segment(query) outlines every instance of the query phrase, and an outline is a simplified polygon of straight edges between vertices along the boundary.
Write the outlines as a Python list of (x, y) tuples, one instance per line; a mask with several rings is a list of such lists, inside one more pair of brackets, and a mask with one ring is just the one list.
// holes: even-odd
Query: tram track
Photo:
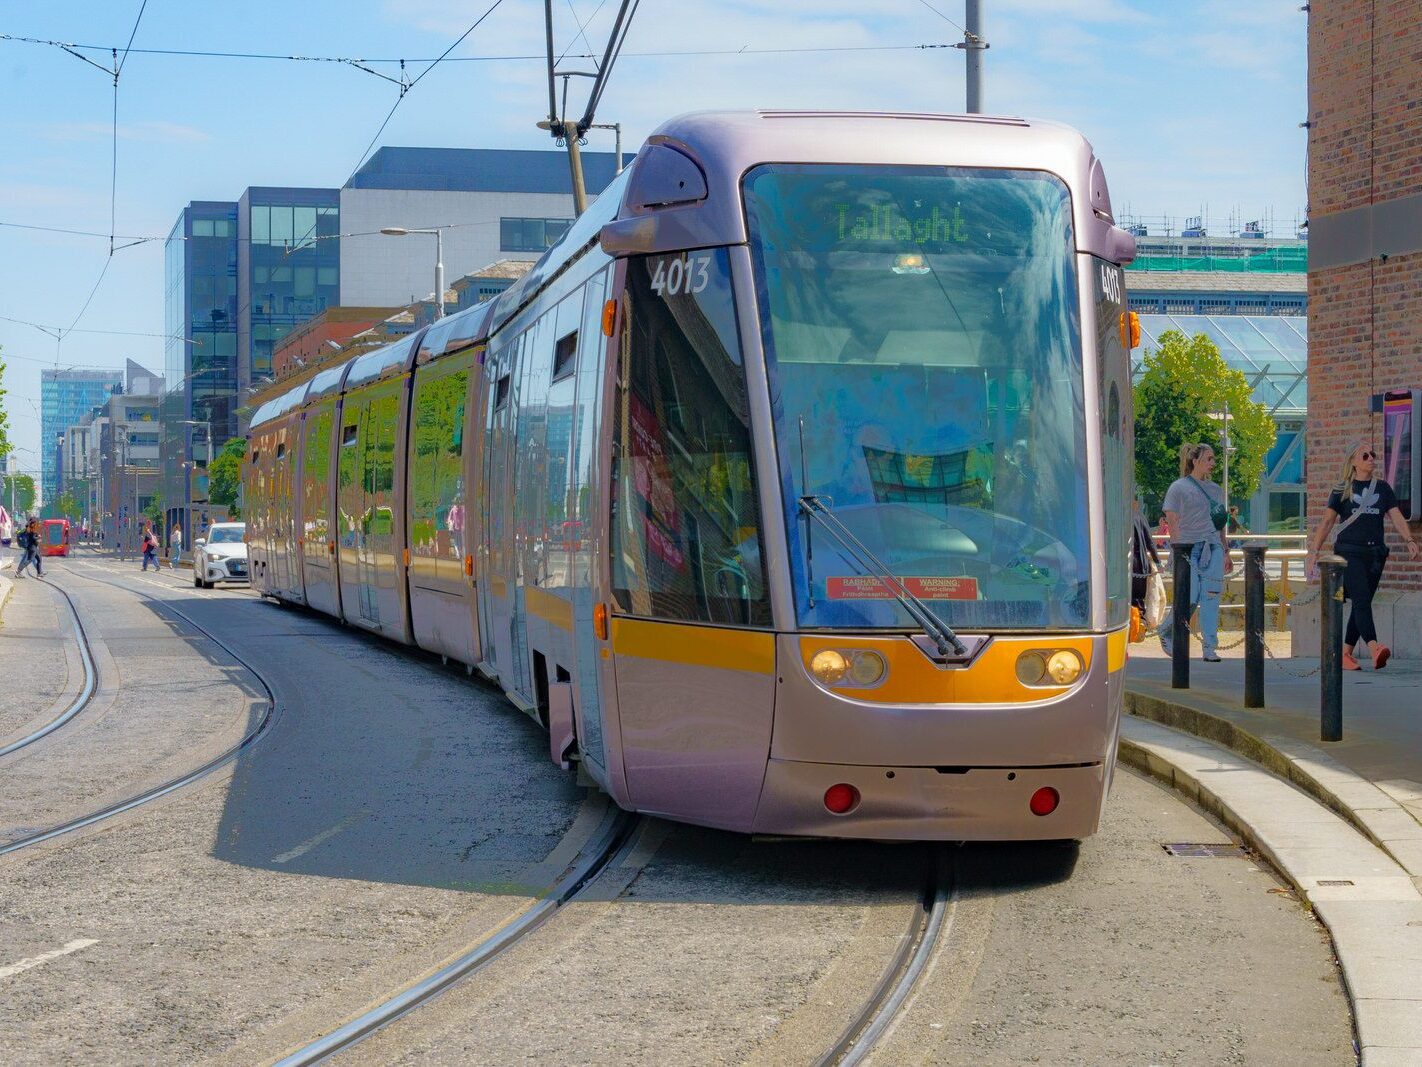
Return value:
[(934, 854), (921, 896), (909, 925), (900, 941), (900, 947), (870, 996), (840, 1034), (834, 1045), (815, 1061), (815, 1067), (847, 1067), (865, 1062), (907, 1004), (921, 975), (950, 927), (955, 887), (946, 851), (939, 847)]
[(97, 673), (89, 641), (76, 607), (68, 592), (61, 587), (48, 582), (47, 586), (61, 595), (68, 611), (83, 669), (83, 679), (79, 691), (69, 705), (57, 716), (47, 723), (24, 736), (0, 748), (0, 758), (21, 750), (48, 736), (68, 723), (91, 703), (97, 691)]
[[(231, 763), (269, 732), (277, 718), (275, 696), (268, 682), (254, 665), (213, 632), (167, 601), (120, 583), (76, 571), (68, 571), (82, 580), (104, 585), (139, 597), (178, 617), (226, 652), (254, 678), (266, 695), (265, 707), (258, 721), (240, 740), (197, 768), (93, 812), (11, 840), (0, 846), (1, 857), (47, 842), (135, 809), (178, 791), (205, 778)], [(97, 673), (91, 658), (86, 661), (89, 674), (86, 697), (44, 728), (43, 732), (20, 741), (30, 744), (68, 722), (91, 701), (97, 688)], [(72, 599), (64, 588), (50, 580), (48, 584), (63, 594), (82, 632)], [(87, 634), (83, 644), (87, 653)]]
[(602, 872), (617, 865), (632, 850), (645, 818), (613, 807), (576, 858), (536, 904), (443, 967), (343, 1025), (277, 1061), (274, 1067), (308, 1067), (322, 1062), (426, 1004), (457, 983), (487, 967), (553, 918), (562, 908), (583, 894)]

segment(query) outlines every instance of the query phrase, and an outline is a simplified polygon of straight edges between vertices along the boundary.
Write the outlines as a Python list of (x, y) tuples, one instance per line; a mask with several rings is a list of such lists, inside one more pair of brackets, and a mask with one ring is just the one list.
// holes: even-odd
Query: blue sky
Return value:
[[(56, 365), (121, 367), (126, 356), (162, 372), (162, 337), (164, 319), (162, 241), (118, 250), (82, 318), (75, 322), (109, 257), (107, 236), (96, 238), (18, 228), (23, 225), (110, 233), (111, 206), (119, 235), (162, 237), (191, 199), (233, 200), (250, 185), (341, 186), (396, 100), (396, 85), (349, 64), (128, 54), (119, 82), (116, 181), (112, 171), (113, 77), (56, 47), (0, 41), (0, 342), (13, 444), (38, 448), (39, 370)], [(1181, 220), (1206, 208), (1217, 233), (1236, 210), (1246, 221), (1272, 212), (1281, 235), (1305, 209), (1306, 17), (1291, 0), (984, 0), (987, 111), (1065, 121), (1084, 131), (1105, 163), (1117, 210)], [(661, 120), (684, 110), (746, 106), (960, 111), (963, 106), (963, 52), (899, 47), (961, 40), (962, 0), (729, 0), (701, 3), (644, 0), (596, 118), (621, 122), (629, 155)], [(239, 5), (147, 0), (132, 47), (366, 59), (371, 68), (394, 77), (400, 56), (416, 75), (468, 28), (493, 0), (247, 0)], [(548, 108), (540, 58), (442, 63), (406, 95), (376, 144), (551, 149), (534, 124)], [(0, 0), (0, 34), (123, 49), (144, 0), (89, 0), (60, 5)], [(540, 0), (506, 0), (450, 57), (542, 56), (543, 24)], [(599, 52), (617, 5), (615, 0), (554, 0), (558, 48), (586, 52), (579, 22)], [(7, 319), (76, 330), (62, 340)], [(611, 149), (611, 134), (594, 131), (593, 149)], [(669, 57), (689, 49), (730, 54)], [(108, 53), (81, 53), (107, 67)], [(31, 453), (19, 454), (25, 468), (39, 465)]]

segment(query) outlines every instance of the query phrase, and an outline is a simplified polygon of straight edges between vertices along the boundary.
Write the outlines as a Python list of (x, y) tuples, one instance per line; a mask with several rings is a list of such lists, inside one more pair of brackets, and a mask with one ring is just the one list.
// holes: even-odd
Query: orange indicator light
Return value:
[(607, 640), (608, 634), (608, 612), (605, 604), (598, 604), (594, 607), (593, 616), (593, 621), (595, 636), (600, 640)]
[(611, 337), (614, 331), (616, 317), (617, 301), (614, 299), (610, 299), (605, 302), (602, 313), (602, 331), (605, 337)]

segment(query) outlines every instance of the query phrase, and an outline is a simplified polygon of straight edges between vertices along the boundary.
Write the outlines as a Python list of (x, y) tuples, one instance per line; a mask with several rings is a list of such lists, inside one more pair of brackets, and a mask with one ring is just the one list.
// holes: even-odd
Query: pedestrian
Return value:
[(156, 572), (159, 568), (157, 557), (158, 541), (153, 531), (151, 522), (146, 522), (143, 529), (142, 538), (142, 570), (146, 571), (151, 563)]
[(182, 544), (183, 538), (181, 524), (176, 522), (170, 535), (170, 569), (176, 569), (181, 557)]
[(26, 566), (33, 565), (37, 577), (43, 578), (42, 559), (40, 552), (41, 536), (39, 520), (32, 517), (19, 536), (19, 544), (23, 554), (16, 569), (16, 577), (20, 577)]
[(1371, 605), (1389, 555), (1384, 536), (1383, 517), (1387, 518), (1406, 545), (1410, 560), (1422, 559), (1422, 552), (1403, 518), (1393, 488), (1374, 474), (1378, 455), (1371, 447), (1360, 443), (1350, 450), (1337, 483), (1331, 492), (1321, 521), (1310, 542), (1305, 567), (1311, 573), (1324, 542), (1337, 524), (1334, 551), (1345, 559), (1344, 595), (1351, 605), (1343, 646), (1343, 670), (1361, 670), (1354, 653), (1360, 639), (1367, 643), (1375, 670), (1384, 668), (1391, 655), (1390, 648), (1379, 643)]
[(1131, 634), (1134, 641), (1142, 640), (1145, 629), (1157, 627), (1161, 619), (1152, 617), (1152, 609), (1148, 608), (1149, 585), (1154, 581), (1158, 582), (1162, 563), (1139, 499), (1133, 499), (1133, 525), (1131, 559)]
[(13, 523), (9, 514), (2, 505), (0, 507), (0, 544), (7, 548), (11, 545), (14, 535)]
[[(1204, 662), (1220, 662), (1217, 652), (1219, 608), (1225, 575), (1233, 570), (1225, 530), (1229, 516), (1222, 488), (1209, 479), (1216, 459), (1213, 448), (1205, 443), (1186, 443), (1179, 448), (1180, 476), (1170, 486), (1164, 499), (1165, 519), (1173, 546), (1188, 546), (1191, 581), (1188, 594), (1191, 611), (1197, 604)], [(1174, 612), (1168, 612), (1158, 631), (1166, 653), (1171, 655)], [(1175, 589), (1175, 597), (1181, 596), (1181, 590)]]

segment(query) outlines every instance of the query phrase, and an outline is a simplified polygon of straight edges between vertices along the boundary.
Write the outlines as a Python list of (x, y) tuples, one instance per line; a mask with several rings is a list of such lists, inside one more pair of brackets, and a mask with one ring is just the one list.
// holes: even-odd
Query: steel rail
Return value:
[(227, 643), (167, 601), (116, 582), (75, 571), (76, 576), (84, 580), (110, 586), (157, 604), (176, 615), (225, 651), (254, 677), (266, 695), (265, 708), (259, 721), (239, 742), (192, 771), (97, 811), (0, 845), (0, 857), (55, 839), (69, 833), (98, 823), (170, 794), (202, 779), (235, 760), (243, 752), (264, 737), (276, 720), (276, 703), (273, 691), (259, 671)]
[(47, 586), (58, 592), (64, 599), (75, 633), (84, 674), (83, 682), (77, 695), (67, 708), (53, 720), (29, 734), (0, 748), (0, 758), (26, 747), (54, 732), (71, 720), (91, 702), (97, 689), (97, 673), (87, 635), (72, 599), (63, 588), (46, 581)]
[(428, 1002), (459, 981), (479, 971), (543, 925), (565, 905), (582, 893), (598, 876), (631, 850), (642, 817), (614, 808), (604, 820), (597, 834), (539, 902), (446, 966), (347, 1023), (276, 1062), (275, 1067), (304, 1067), (322, 1062)]
[(947, 927), (953, 899), (953, 886), (944, 852), (939, 851), (930, 870), (923, 894), (908, 928), (900, 941), (900, 948), (871, 995), (831, 1048), (815, 1061), (817, 1067), (842, 1067), (863, 1062), (903, 1008)]

